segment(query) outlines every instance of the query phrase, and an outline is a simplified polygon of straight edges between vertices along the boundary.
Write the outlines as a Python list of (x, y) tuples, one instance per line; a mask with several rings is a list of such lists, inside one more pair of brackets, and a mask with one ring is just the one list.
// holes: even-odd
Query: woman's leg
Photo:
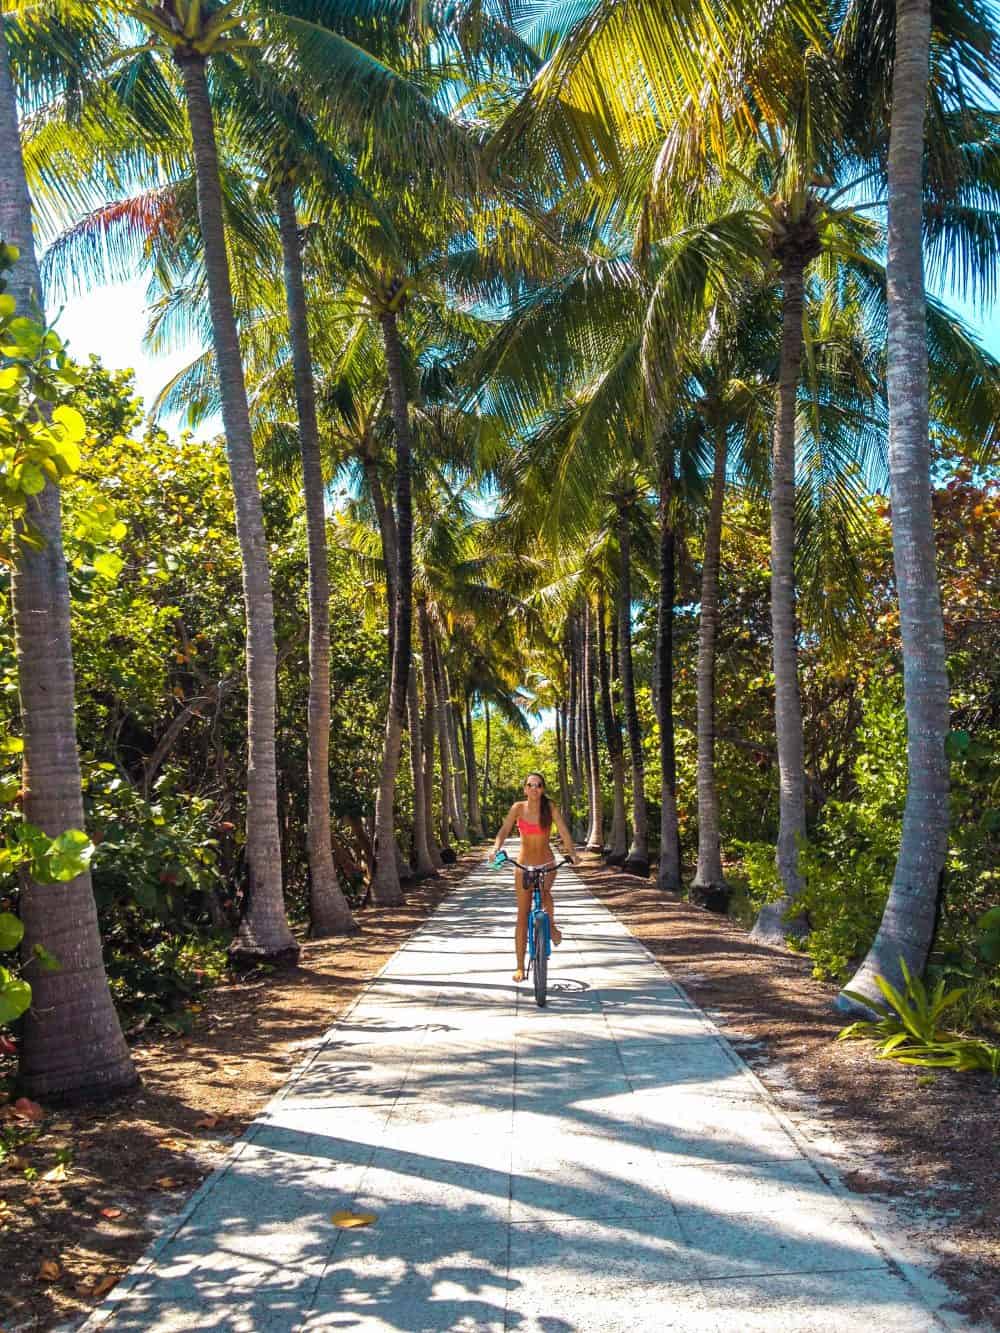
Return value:
[(557, 928), (555, 919), (554, 902), (552, 894), (552, 887), (557, 873), (554, 871), (547, 875), (542, 895), (543, 906), (549, 917), (552, 942), (556, 947), (562, 942), (562, 932)]
[(523, 980), (525, 975), (525, 956), (527, 943), (528, 919), (531, 903), (531, 893), (524, 888), (521, 870), (515, 870), (515, 888), (517, 900), (517, 920), (515, 936), (516, 970), (513, 978), (516, 982)]

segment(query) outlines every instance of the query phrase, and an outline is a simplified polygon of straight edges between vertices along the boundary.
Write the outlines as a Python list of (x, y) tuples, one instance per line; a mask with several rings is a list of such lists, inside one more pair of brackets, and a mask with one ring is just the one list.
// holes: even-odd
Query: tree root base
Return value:
[(708, 911), (723, 915), (728, 913), (732, 892), (731, 888), (724, 884), (699, 884), (695, 883), (690, 886), (688, 898), (692, 904)]
[(105, 1103), (126, 1096), (142, 1087), (142, 1080), (134, 1068), (128, 1076), (103, 1084), (88, 1084), (66, 1089), (51, 1088), (45, 1078), (18, 1080), (15, 1086), (16, 1094), (38, 1101), (51, 1108), (64, 1108)]
[(761, 909), (750, 933), (750, 939), (756, 943), (779, 948), (786, 948), (788, 938), (801, 939), (809, 932), (809, 925), (800, 915), (788, 921), (785, 918), (792, 905), (789, 901), (784, 899), (778, 902), (767, 904)]
[(228, 959), (232, 968), (239, 972), (248, 971), (262, 964), (283, 969), (297, 966), (301, 947), (297, 943), (275, 952), (269, 952), (261, 948), (256, 948), (234, 941), (228, 952)]

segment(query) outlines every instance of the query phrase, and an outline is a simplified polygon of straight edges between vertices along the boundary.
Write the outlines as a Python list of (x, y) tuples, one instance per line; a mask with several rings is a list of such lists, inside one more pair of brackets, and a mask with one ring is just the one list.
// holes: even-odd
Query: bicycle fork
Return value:
[(541, 920), (546, 957), (551, 956), (551, 925), (548, 914), (543, 907), (540, 890), (535, 889), (532, 909), (528, 917), (527, 958), (526, 977), (530, 975), (534, 959), (536, 919)]

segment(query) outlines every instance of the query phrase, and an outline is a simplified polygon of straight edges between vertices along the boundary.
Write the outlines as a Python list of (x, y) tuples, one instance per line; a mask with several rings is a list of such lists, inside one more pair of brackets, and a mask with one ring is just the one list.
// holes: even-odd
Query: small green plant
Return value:
[(1000, 1079), (1000, 1048), (981, 1040), (966, 1037), (941, 1026), (942, 1016), (961, 1001), (965, 988), (947, 989), (943, 978), (929, 991), (922, 979), (911, 974), (904, 960), (900, 959), (905, 985), (903, 993), (880, 976), (875, 980), (887, 1003), (880, 1005), (855, 992), (844, 991), (849, 998), (878, 1014), (877, 1020), (858, 1020), (838, 1033), (838, 1040), (870, 1039), (878, 1042), (877, 1057), (920, 1066), (953, 1069), (960, 1071), (985, 1070)]

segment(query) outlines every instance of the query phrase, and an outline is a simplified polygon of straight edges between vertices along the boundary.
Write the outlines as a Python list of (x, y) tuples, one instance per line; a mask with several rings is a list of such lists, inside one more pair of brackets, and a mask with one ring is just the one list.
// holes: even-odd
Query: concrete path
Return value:
[[(549, 1006), (539, 1011), (528, 986), (511, 984), (513, 908), (510, 874), (483, 870), (468, 878), (396, 956), (251, 1128), (226, 1166), (203, 1184), (184, 1214), (85, 1327), (119, 1330), (431, 1330), (537, 1330), (546, 1333), (752, 1333), (914, 1333), (958, 1326), (955, 1318), (932, 1311), (933, 1289), (899, 1266), (816, 1164), (726, 1041), (625, 929), (565, 870), (557, 886), (558, 917), (567, 937), (551, 961)], [(338, 1209), (371, 1210), (379, 1220), (367, 1230), (337, 1231), (329, 1218)]]

